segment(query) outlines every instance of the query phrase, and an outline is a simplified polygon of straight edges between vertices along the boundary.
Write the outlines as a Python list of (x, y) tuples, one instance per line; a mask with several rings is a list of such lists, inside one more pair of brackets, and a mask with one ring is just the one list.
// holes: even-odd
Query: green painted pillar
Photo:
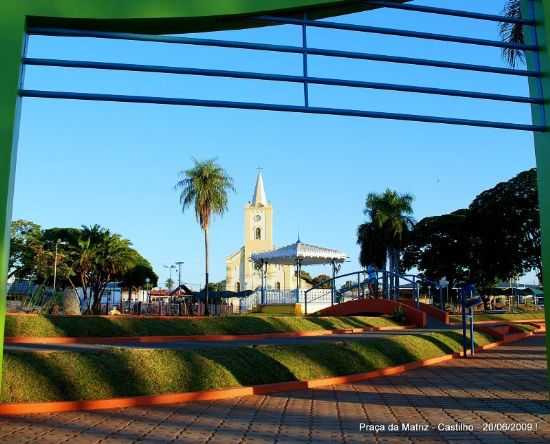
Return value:
[(22, 77), (21, 58), (25, 43), (25, 28), (24, 17), (20, 15), (20, 19), (3, 23), (0, 29), (0, 54), (2, 54), (2, 67), (0, 71), (0, 391), (2, 386), (4, 328), (5, 322), (8, 262), (10, 238), (10, 228), (17, 146), (19, 119), (21, 104), (17, 92)]
[[(524, 26), (524, 35), (527, 43), (536, 44), (541, 47), (540, 53), (527, 52), (526, 57), (528, 68), (532, 70), (540, 70), (543, 75), (541, 79), (530, 78), (529, 83), (531, 97), (544, 97), (545, 105), (532, 105), (532, 119), (535, 124), (550, 126), (550, 49), (548, 45), (550, 41), (550, 2), (543, 0), (522, 0), (522, 17), (537, 20), (537, 27)], [(536, 132), (534, 136), (538, 182), (538, 190), (542, 236), (542, 252), (543, 278), (545, 289), (544, 299), (545, 305), (545, 315), (547, 330), (546, 343), (550, 344), (550, 213), (550, 132)], [(550, 370), (550, 354), (547, 346), (547, 355), (548, 367)]]

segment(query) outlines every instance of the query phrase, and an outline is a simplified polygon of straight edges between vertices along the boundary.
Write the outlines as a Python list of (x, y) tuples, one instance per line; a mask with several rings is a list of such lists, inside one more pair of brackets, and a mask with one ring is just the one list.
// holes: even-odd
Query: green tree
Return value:
[(76, 278), (72, 285), (81, 287), (85, 298), (88, 302), (88, 311), (99, 314), (102, 295), (107, 285), (113, 281), (121, 280), (132, 264), (132, 254), (131, 243), (117, 234), (113, 234), (107, 229), (96, 225), (89, 227), (83, 226), (77, 244), (70, 249), (69, 255), (72, 261), (71, 266)]
[(433, 281), (438, 281), (444, 277), (453, 285), (470, 280), (474, 253), (471, 246), (477, 243), (469, 225), (470, 210), (462, 209), (449, 214), (424, 218), (415, 225), (410, 241), (405, 249), (403, 257), (403, 266), (408, 269), (415, 267), (427, 278)]
[(476, 255), (480, 275), (477, 279), (488, 284), (495, 280), (506, 280), (530, 271), (535, 270), (540, 281), (542, 281), (541, 237), (537, 185), (537, 177), (536, 168), (522, 172), (508, 181), (502, 182), (478, 195), (470, 205), (470, 222), (477, 235), (478, 241)]
[(193, 159), (194, 163), (194, 167), (180, 173), (180, 179), (175, 186), (176, 190), (180, 190), (180, 203), (183, 212), (190, 207), (194, 208), (195, 215), (204, 233), (205, 257), (205, 290), (206, 314), (208, 314), (209, 263), (208, 255), (209, 253), (208, 232), (212, 215), (223, 215), (226, 211), (228, 207), (228, 193), (235, 190), (233, 183), (233, 179), (228, 175), (224, 169), (217, 164), (215, 159), (200, 161)]
[[(313, 279), (310, 273), (304, 270), (301, 270), (300, 273), (301, 280), (303, 280), (309, 284), (312, 284), (313, 280)], [(294, 275), (297, 276), (297, 272), (295, 272)]]
[(127, 288), (129, 293), (129, 300), (132, 300), (132, 295), (133, 291), (144, 287), (148, 283), (152, 286), (156, 286), (158, 283), (158, 276), (154, 271), (150, 263), (134, 249), (130, 247), (130, 253), (131, 259), (127, 271), (123, 274), (121, 282), (123, 288)]
[(311, 284), (314, 286), (321, 284), (323, 284), (317, 288), (327, 289), (331, 288), (331, 283), (326, 281), (330, 281), (331, 277), (325, 274), (320, 274), (311, 280)]
[(467, 281), (473, 281), (481, 288), (493, 286), (497, 280), (506, 280), (533, 270), (537, 272), (538, 277), (542, 280), (541, 239), (537, 190), (536, 169), (522, 172), (513, 178), (479, 194), (467, 209), (458, 210), (450, 214), (426, 218), (417, 223), (404, 256), (404, 265), (409, 268), (416, 267), (429, 278), (436, 280), (446, 276), (455, 286)]
[(222, 281), (211, 283), (209, 283), (209, 291), (216, 292), (222, 292), (226, 290), (226, 280), (222, 280)]
[(171, 278), (167, 278), (165, 282), (165, 286), (171, 291), (174, 286), (174, 280)]
[(360, 252), (359, 261), (362, 266), (365, 267), (372, 265), (379, 269), (385, 269), (386, 261), (387, 257), (386, 246), (384, 239), (380, 232), (379, 228), (372, 222), (367, 222), (359, 225), (357, 232), (357, 242), (360, 246)]
[(32, 222), (24, 220), (16, 220), (11, 223), (10, 230), (10, 252), (8, 264), (8, 278), (14, 277), (21, 278), (32, 278), (36, 273), (36, 266), (35, 261), (37, 249), (42, 245), (42, 235), (40, 226)]
[(358, 242), (361, 247), (360, 259), (365, 267), (370, 264), (379, 266), (381, 261), (381, 248), (384, 247), (385, 258), (389, 265), (389, 270), (394, 273), (390, 282), (390, 288), (398, 288), (399, 284), (397, 275), (400, 269), (399, 265), (401, 250), (406, 244), (410, 233), (414, 225), (412, 203), (414, 199), (409, 193), (400, 194), (388, 188), (383, 194), (369, 193), (366, 200), (364, 214), (368, 215), (369, 221), (358, 228)]

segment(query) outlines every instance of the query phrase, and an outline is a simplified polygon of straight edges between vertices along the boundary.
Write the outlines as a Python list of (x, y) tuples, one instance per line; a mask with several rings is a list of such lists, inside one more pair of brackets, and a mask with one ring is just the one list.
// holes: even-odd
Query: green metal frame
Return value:
[[(535, 19), (537, 23), (536, 28), (528, 27), (524, 30), (525, 39), (529, 43), (537, 43), (541, 48), (539, 52), (535, 53), (526, 52), (526, 59), (528, 68), (538, 70), (543, 74), (541, 78), (537, 79), (530, 78), (529, 83), (530, 95), (544, 98), (544, 105), (532, 105), (532, 121), (546, 125), (550, 124), (550, 49), (548, 45), (550, 41), (550, 2), (546, 0), (522, 0), (522, 17)], [(547, 291), (550, 287), (550, 132), (535, 132), (534, 137), (538, 184), (538, 192), (541, 224), (542, 242), (543, 279), (546, 289), (544, 297), (546, 327), (546, 345), (550, 343), (550, 291)], [(547, 345), (547, 361), (550, 376), (550, 356)]]
[[(159, 33), (178, 33), (240, 28), (255, 26), (254, 22), (242, 18), (269, 14), (274, 15), (281, 13), (300, 16), (307, 10), (309, 18), (327, 17), (355, 11), (369, 9), (367, 5), (350, 0), (1, 0), (0, 5), (0, 53), (2, 57), (2, 68), (0, 72), (0, 344), (0, 385), (2, 380), (3, 337), (6, 308), (6, 287), (9, 246), (9, 233), (15, 172), (19, 118), (21, 103), (18, 93), (22, 76), (21, 58), (25, 48), (26, 36), (25, 32), (28, 26), (47, 26), (122, 32)], [(523, 0), (524, 13), (530, 16), (532, 11), (539, 24), (536, 34), (527, 32), (528, 43), (537, 42), (544, 49), (537, 55), (528, 55), (528, 65), (530, 69), (540, 69), (544, 74), (543, 80), (530, 80), (531, 97), (543, 96), (546, 100), (546, 105), (533, 105), (533, 123), (550, 125), (548, 101), (550, 97), (550, 53), (544, 42), (550, 42), (550, 27), (545, 27), (544, 23), (550, 23), (550, 2), (541, 0)], [(539, 179), (539, 190), (543, 236), (543, 262), (545, 282), (550, 282), (550, 133), (537, 133), (534, 135)], [(550, 320), (550, 293), (545, 297), (546, 318)]]
[(2, 382), (4, 330), (6, 310), (6, 287), (10, 237), (9, 232), (11, 217), (17, 148), (19, 117), (21, 102), (18, 92), (23, 75), (21, 61), (26, 42), (26, 28), (32, 26), (68, 27), (88, 30), (147, 33), (152, 34), (193, 32), (244, 28), (262, 24), (253, 22), (248, 18), (261, 15), (285, 13), (291, 17), (295, 11), (300, 18), (305, 10), (311, 18), (326, 17), (373, 8), (350, 0), (0, 0), (0, 51), (2, 62), (0, 73), (0, 311), (0, 391)]

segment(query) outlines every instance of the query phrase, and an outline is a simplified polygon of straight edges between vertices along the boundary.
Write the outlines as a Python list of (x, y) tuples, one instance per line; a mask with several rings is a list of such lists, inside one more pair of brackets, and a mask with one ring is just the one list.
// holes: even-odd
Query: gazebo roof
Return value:
[(299, 259), (301, 265), (315, 265), (330, 264), (334, 262), (341, 263), (348, 259), (345, 253), (332, 249), (306, 244), (299, 241), (297, 242), (280, 248), (275, 250), (252, 254), (251, 259), (256, 263), (265, 263), (283, 265), (295, 265)]

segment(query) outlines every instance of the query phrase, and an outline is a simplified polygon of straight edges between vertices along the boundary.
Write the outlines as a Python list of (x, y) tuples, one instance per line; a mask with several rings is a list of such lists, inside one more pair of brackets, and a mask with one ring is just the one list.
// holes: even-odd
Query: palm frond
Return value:
[[(499, 32), (503, 42), (516, 44), (524, 44), (523, 27), (521, 23), (512, 23), (502, 22), (499, 26)], [(504, 60), (512, 67), (516, 67), (517, 64), (525, 62), (525, 55), (522, 50), (511, 48), (503, 48), (502, 53)], [(521, 0), (507, 0), (502, 13), (504, 16), (514, 18), (521, 18)]]
[(204, 161), (199, 161), (193, 158), (194, 166), (180, 174), (180, 180), (176, 183), (175, 188), (181, 192), (179, 198), (182, 209), (185, 212), (188, 208), (193, 207), (197, 219), (202, 229), (207, 230), (210, 220), (212, 214), (223, 215), (227, 209), (229, 200), (228, 192), (235, 190), (232, 178), (227, 174), (225, 170), (216, 163), (216, 159), (212, 159)]

